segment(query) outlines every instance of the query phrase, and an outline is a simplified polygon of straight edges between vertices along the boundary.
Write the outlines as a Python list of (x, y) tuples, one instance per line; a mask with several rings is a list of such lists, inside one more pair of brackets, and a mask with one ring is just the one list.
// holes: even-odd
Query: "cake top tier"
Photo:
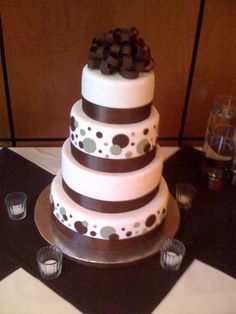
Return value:
[(94, 37), (88, 53), (88, 68), (93, 69), (100, 69), (101, 73), (106, 75), (109, 74), (120, 73), (124, 77), (128, 79), (134, 79), (138, 77), (140, 72), (146, 72), (151, 70), (153, 66), (153, 58), (152, 60), (150, 49), (142, 38), (138, 36), (138, 31), (135, 27), (128, 29), (122, 29), (118, 28)]

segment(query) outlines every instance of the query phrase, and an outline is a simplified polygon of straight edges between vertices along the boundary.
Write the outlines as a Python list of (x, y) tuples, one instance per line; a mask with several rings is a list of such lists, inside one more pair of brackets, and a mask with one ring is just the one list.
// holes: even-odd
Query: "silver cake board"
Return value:
[(59, 231), (52, 217), (51, 209), (51, 205), (49, 201), (50, 186), (47, 186), (40, 195), (36, 203), (34, 217), (36, 225), (42, 237), (51, 245), (57, 246), (61, 249), (65, 256), (79, 263), (99, 267), (112, 267), (128, 265), (134, 263), (136, 263), (152, 256), (158, 252), (162, 241), (167, 238), (173, 238), (178, 230), (180, 222), (180, 212), (174, 197), (170, 194), (167, 210), (167, 215), (158, 233), (150, 239), (145, 239), (144, 242), (127, 249), (117, 250), (99, 250), (86, 247), (77, 242), (67, 237)]

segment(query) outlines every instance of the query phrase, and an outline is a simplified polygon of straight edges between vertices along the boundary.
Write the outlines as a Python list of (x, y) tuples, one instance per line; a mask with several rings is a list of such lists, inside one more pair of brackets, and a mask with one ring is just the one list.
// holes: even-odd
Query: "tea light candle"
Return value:
[(166, 254), (166, 264), (170, 266), (174, 266), (178, 264), (181, 260), (182, 257), (178, 255), (175, 252), (171, 251), (167, 251)]
[(44, 262), (45, 266), (45, 268), (47, 275), (55, 273), (57, 269), (57, 261), (53, 259), (48, 259), (50, 260), (47, 260)]
[(187, 195), (179, 195), (178, 198), (178, 202), (181, 204), (185, 205), (189, 203), (190, 199)]
[(24, 206), (21, 204), (17, 205), (12, 205), (12, 207), (11, 208), (14, 215), (19, 215), (23, 213), (24, 211)]

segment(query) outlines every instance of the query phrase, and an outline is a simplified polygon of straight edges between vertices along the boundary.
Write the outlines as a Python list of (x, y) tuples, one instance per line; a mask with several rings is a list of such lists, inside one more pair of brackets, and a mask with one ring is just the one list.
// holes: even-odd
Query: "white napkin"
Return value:
[(0, 313), (3, 314), (48, 314), (83, 314), (74, 307), (68, 302), (58, 295), (45, 285), (39, 280), (32, 276), (22, 268), (20, 268), (7, 277), (0, 281)]
[(35, 147), (37, 148), (13, 147), (15, 148), (10, 148), (11, 150), (29, 160), (44, 169), (53, 174), (56, 174), (61, 167), (61, 148), (59, 147)]
[(152, 313), (155, 314), (236, 314), (236, 280), (220, 271), (195, 259), (187, 270), (178, 281), (169, 293)]

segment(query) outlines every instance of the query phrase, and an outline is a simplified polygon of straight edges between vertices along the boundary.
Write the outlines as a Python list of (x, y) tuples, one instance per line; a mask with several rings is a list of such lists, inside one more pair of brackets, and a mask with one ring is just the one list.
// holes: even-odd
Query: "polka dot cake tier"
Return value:
[(128, 124), (111, 124), (105, 123), (92, 119), (85, 114), (82, 108), (82, 99), (74, 105), (71, 112), (71, 118), (70, 137), (72, 145), (72, 155), (79, 160), (79, 162), (88, 167), (99, 170), (111, 172), (122, 172), (133, 171), (143, 167), (149, 163), (155, 157), (155, 153), (157, 141), (157, 135), (159, 120), (159, 115), (156, 109), (152, 106), (150, 114), (144, 121)]
[(120, 213), (101, 213), (92, 211), (74, 202), (65, 191), (62, 186), (62, 179), (61, 175), (57, 175), (52, 184), (51, 195), (51, 202), (53, 206), (53, 212), (57, 220), (72, 232), (84, 235), (92, 239), (108, 240), (122, 240), (143, 235), (152, 230), (161, 223), (165, 216), (168, 199), (168, 189), (165, 181), (162, 177), (160, 184), (159, 193), (156, 194), (152, 201), (136, 210), (132, 210), (132, 216), (130, 212)]
[(53, 217), (57, 227), (62, 233), (80, 245), (101, 250), (125, 249), (144, 242), (147, 238), (155, 236), (166, 216), (169, 191), (166, 182), (162, 177), (163, 161), (157, 141), (159, 124), (159, 113), (152, 104), (155, 85), (155, 76), (152, 70), (153, 62), (149, 48), (138, 34), (137, 30), (133, 28), (128, 30), (118, 29), (100, 35), (94, 38), (88, 53), (88, 61), (82, 72), (82, 99), (78, 101), (72, 106), (70, 120), (70, 136), (63, 145), (62, 152), (62, 168), (51, 184), (51, 200)]

